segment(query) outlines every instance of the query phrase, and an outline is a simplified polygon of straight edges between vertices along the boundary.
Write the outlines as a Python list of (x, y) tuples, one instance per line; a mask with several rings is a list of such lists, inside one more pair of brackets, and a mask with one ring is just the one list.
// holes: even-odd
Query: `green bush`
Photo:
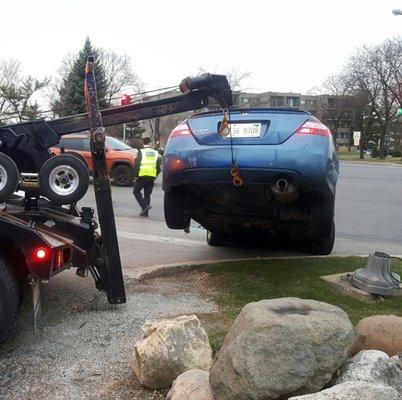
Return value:
[(379, 156), (379, 150), (377, 146), (374, 146), (372, 150), (371, 157), (374, 158), (378, 158)]
[(396, 147), (398, 148), (395, 148), (393, 153), (392, 156), (395, 157), (402, 157), (402, 148), (400, 147)]

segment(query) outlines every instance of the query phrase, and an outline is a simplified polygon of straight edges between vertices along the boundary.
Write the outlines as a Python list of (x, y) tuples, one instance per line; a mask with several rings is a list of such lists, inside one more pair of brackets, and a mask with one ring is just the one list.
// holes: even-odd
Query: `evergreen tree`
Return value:
[(99, 105), (100, 109), (108, 107), (107, 96), (107, 87), (105, 73), (104, 69), (100, 60), (99, 53), (97, 49), (93, 47), (88, 37), (83, 48), (78, 54), (70, 70), (62, 80), (61, 84), (57, 89), (58, 98), (52, 103), (52, 107), (59, 116), (75, 115), (86, 112), (85, 104), (84, 87), (85, 65), (89, 56), (94, 56), (96, 61), (95, 68), (95, 74)]

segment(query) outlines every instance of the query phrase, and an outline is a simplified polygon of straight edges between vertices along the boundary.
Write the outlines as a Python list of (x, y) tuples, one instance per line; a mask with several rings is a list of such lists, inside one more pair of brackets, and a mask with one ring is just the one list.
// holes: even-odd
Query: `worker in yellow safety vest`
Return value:
[(135, 164), (134, 175), (135, 183), (133, 193), (141, 208), (140, 216), (148, 217), (148, 213), (151, 208), (150, 203), (150, 199), (155, 180), (160, 171), (161, 157), (158, 152), (152, 149), (150, 145), (151, 141), (148, 137), (143, 139), (143, 148), (138, 153)]

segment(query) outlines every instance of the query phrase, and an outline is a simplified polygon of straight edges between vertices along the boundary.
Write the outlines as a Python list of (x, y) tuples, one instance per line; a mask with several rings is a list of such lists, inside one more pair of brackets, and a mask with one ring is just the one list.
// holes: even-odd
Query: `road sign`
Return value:
[(400, 116), (402, 115), (402, 108), (398, 108), (397, 113), (397, 114), (395, 115)]
[(354, 146), (359, 146), (361, 137), (361, 132), (359, 131), (355, 131), (353, 132)]

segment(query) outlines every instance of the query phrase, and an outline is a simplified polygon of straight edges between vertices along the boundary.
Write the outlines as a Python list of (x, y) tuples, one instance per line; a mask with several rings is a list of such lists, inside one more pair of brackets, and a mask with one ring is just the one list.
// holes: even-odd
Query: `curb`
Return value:
[(402, 164), (395, 163), (389, 162), (373, 162), (361, 160), (340, 160), (340, 163), (351, 164), (367, 165), (380, 166), (395, 166), (402, 167)]
[(179, 263), (155, 265), (143, 272), (135, 273), (131, 273), (131, 271), (124, 271), (125, 276), (141, 281), (154, 278), (168, 276), (195, 269), (201, 266), (210, 265), (220, 263), (238, 262), (247, 261), (258, 261), (301, 259), (300, 258), (306, 259), (327, 258), (356, 257), (367, 258), (368, 254), (355, 255), (347, 254), (335, 254), (337, 255), (317, 256), (278, 256), (256, 257), (245, 258), (223, 259), (218, 259), (203, 261), (187, 261)]

